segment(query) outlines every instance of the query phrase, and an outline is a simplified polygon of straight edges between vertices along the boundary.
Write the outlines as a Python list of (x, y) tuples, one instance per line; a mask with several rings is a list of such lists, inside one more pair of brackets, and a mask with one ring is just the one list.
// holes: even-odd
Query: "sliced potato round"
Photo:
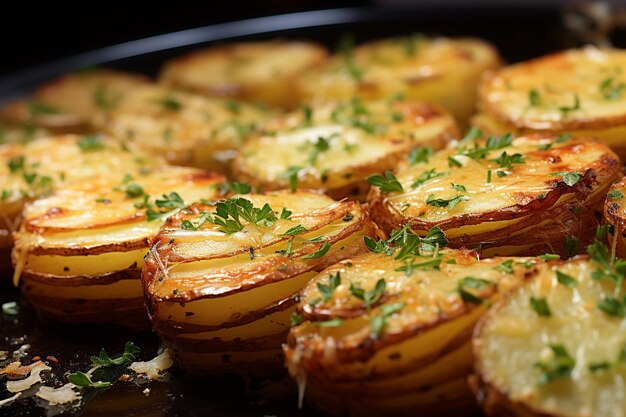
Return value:
[(68, 74), (46, 82), (37, 87), (32, 98), (11, 104), (0, 111), (0, 118), (10, 122), (22, 124), (31, 124), (55, 133), (85, 133), (93, 130), (92, 120), (98, 113), (110, 111), (120, 102), (126, 93), (139, 86), (149, 84), (149, 79), (143, 75), (118, 71), (110, 69), (92, 69)]
[(175, 58), (165, 64), (160, 75), (160, 81), (168, 86), (188, 89), (213, 97), (228, 97), (265, 103), (269, 105), (292, 109), (297, 103), (297, 96), (293, 93), (295, 80), (306, 70), (315, 67), (326, 61), (328, 53), (321, 45), (310, 42), (279, 40), (270, 41), (230, 43), (200, 50)]
[(350, 201), (337, 202), (321, 194), (302, 192), (293, 193), (276, 192), (263, 195), (257, 194), (236, 196), (213, 205), (194, 205), (171, 218), (152, 241), (152, 248), (146, 260), (142, 275), (147, 302), (153, 325), (159, 336), (175, 349), (180, 363), (191, 374), (243, 372), (264, 374), (267, 369), (276, 374), (281, 367), (280, 347), (288, 331), (297, 293), (316, 272), (339, 261), (366, 251), (364, 236), (376, 237), (380, 233), (366, 211), (358, 202)]
[(192, 168), (164, 167), (130, 174), (123, 179), (106, 176), (95, 177), (63, 187), (49, 197), (35, 201), (24, 208), (22, 226), (14, 235), (15, 243), (12, 256), (15, 269), (14, 282), (22, 281), (22, 291), (43, 318), (66, 322), (85, 323), (111, 323), (136, 328), (148, 326), (141, 285), (140, 274), (149, 245), (149, 239), (156, 234), (166, 218), (189, 203), (203, 199), (213, 199), (217, 194), (217, 184), (223, 182), (223, 177)]
[(127, 140), (152, 153), (165, 156), (171, 163), (221, 171), (226, 171), (231, 160), (244, 139), (255, 131), (263, 120), (272, 113), (259, 107), (226, 99), (213, 99), (194, 94), (173, 90), (157, 85), (150, 85), (132, 89), (113, 110), (97, 120), (96, 124), (111, 135)]
[(401, 100), (394, 100), (363, 103), (356, 98), (351, 101), (316, 105), (268, 123), (262, 136), (252, 139), (242, 146), (232, 166), (235, 178), (259, 186), (265, 190), (283, 189), (288, 187), (320, 190), (337, 199), (348, 197), (363, 199), (369, 187), (365, 178), (375, 173), (392, 169), (416, 147), (427, 147), (440, 150), (451, 139), (459, 136), (454, 119), (444, 110), (437, 106)]
[(626, 176), (612, 185), (607, 194), (605, 203), (604, 204), (603, 223), (611, 225), (614, 229), (610, 240), (617, 256), (621, 258), (626, 258), (626, 196)]
[(483, 73), (500, 65), (500, 59), (494, 47), (479, 39), (467, 39), (427, 38), (415, 35), (403, 38), (396, 38), (372, 41), (353, 48), (348, 43), (323, 67), (309, 71), (306, 75), (300, 78), (298, 85), (303, 101), (336, 99), (347, 100), (356, 95), (364, 100), (371, 100), (388, 98), (399, 93), (410, 99), (440, 104), (456, 116), (463, 126), (474, 111), (478, 82)]
[[(107, 177), (119, 182), (126, 173), (134, 175), (143, 169), (165, 165), (164, 160), (159, 156), (151, 157), (141, 151), (123, 146), (120, 142), (104, 136), (93, 136), (60, 135), (37, 139), (25, 144), (15, 143), (0, 145), (0, 255), (7, 259), (12, 245), (11, 232), (18, 228), (19, 216), (25, 203), (49, 194), (56, 189), (61, 188), (74, 182), (94, 177)], [(3, 264), (10, 268), (10, 261)]]
[(580, 257), (564, 263), (554, 263), (489, 311), (477, 327), (473, 339), (473, 349), (476, 360), (474, 386), (479, 400), (489, 416), (578, 416), (613, 417), (626, 415), (626, 400), (623, 394), (623, 382), (626, 377), (625, 356), (626, 336), (623, 329), (626, 323), (624, 318), (622, 260), (615, 270), (610, 263), (607, 248), (600, 244), (594, 244), (589, 251), (593, 258)]
[(516, 137), (506, 134), (498, 137), (467, 139), (434, 154), (427, 162), (413, 165), (405, 164), (399, 167), (395, 178), (390, 174), (369, 179), (374, 185), (369, 196), (373, 218), (386, 232), (409, 222), (418, 233), (424, 233), (435, 225), (442, 228), (450, 240), (450, 246), (481, 249), (484, 256), (503, 255), (535, 255), (548, 252), (571, 256), (592, 240), (595, 234), (596, 220), (595, 211), (600, 212), (606, 193), (612, 182), (621, 176), (618, 157), (608, 147), (593, 139), (564, 136), (538, 135)]
[(485, 78), (479, 89), (479, 107), (482, 113), (474, 120), (474, 124), (500, 132), (516, 129), (522, 133), (533, 131), (566, 132), (581, 136), (594, 136), (604, 141), (622, 157), (626, 156), (626, 146), (623, 139), (626, 132), (626, 97), (623, 93), (624, 79), (621, 69), (626, 63), (626, 51), (615, 49), (598, 49), (593, 46), (580, 49), (567, 50), (505, 67)]
[[(489, 304), (536, 272), (544, 263), (536, 258), (494, 258), (479, 260), (476, 252), (456, 250), (425, 251), (413, 246), (407, 251), (408, 240), (401, 248), (385, 245), (374, 248), (381, 253), (371, 253), (343, 261), (323, 271), (310, 281), (303, 291), (297, 308), (305, 322), (291, 329), (287, 343), (284, 347), (287, 368), (314, 407), (333, 415), (374, 416), (385, 412), (400, 416), (421, 415), (466, 415), (475, 412), (475, 404), (465, 378), (471, 373), (472, 363), (470, 344), (471, 332), (476, 321), (486, 311)], [(397, 243), (408, 238), (397, 234)], [(405, 227), (401, 233), (409, 233)]]

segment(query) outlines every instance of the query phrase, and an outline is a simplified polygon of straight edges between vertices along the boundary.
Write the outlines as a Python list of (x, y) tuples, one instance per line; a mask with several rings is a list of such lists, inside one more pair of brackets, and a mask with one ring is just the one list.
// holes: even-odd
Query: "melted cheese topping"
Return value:
[(25, 144), (8, 144), (0, 146), (0, 191), (2, 195), (0, 202), (0, 211), (12, 203), (20, 202), (20, 207), (25, 199), (45, 195), (60, 187), (90, 178), (107, 178), (113, 181), (120, 181), (125, 174), (137, 175), (140, 170), (165, 165), (164, 160), (157, 156), (149, 157), (141, 151), (131, 150), (112, 138), (93, 136), (96, 145), (92, 148), (79, 146), (89, 137), (70, 135), (65, 135), (38, 139)]
[[(216, 184), (221, 181), (222, 177), (191, 168), (167, 167), (135, 175), (128, 182), (102, 177), (80, 182), (64, 188), (48, 198), (38, 200), (25, 208), (22, 230), (16, 235), (16, 247), (24, 245), (51, 248), (73, 248), (125, 243), (145, 239), (154, 234), (163, 220), (147, 221), (144, 196), (149, 196), (147, 201), (154, 211), (161, 211), (156, 205), (156, 200), (163, 199), (162, 195), (177, 192), (185, 204), (204, 199), (212, 199), (217, 195)], [(126, 191), (131, 187), (141, 187), (141, 195), (129, 196)]]
[(455, 136), (457, 132), (453, 119), (442, 110), (425, 104), (406, 102), (371, 102), (366, 104), (354, 101), (350, 103), (340, 103), (312, 106), (309, 121), (300, 111), (280, 120), (275, 120), (266, 127), (268, 134), (252, 140), (243, 146), (235, 163), (235, 170), (240, 172), (243, 178), (270, 188), (286, 188), (289, 183), (286, 174), (291, 167), (298, 167), (298, 188), (337, 188), (363, 180), (366, 176), (385, 169), (392, 169), (397, 161), (414, 146), (427, 146), (439, 149), (444, 146), (446, 140)]
[(292, 41), (271, 41), (263, 42), (236, 43), (194, 52), (167, 62), (160, 78), (166, 83), (184, 86), (200, 90), (222, 90), (227, 95), (229, 89), (236, 89), (244, 87), (255, 87), (258, 83), (272, 82), (278, 78), (291, 77), (319, 62), (327, 56), (324, 48), (313, 43)]
[[(566, 172), (578, 172), (582, 177), (590, 170), (613, 177), (618, 159), (606, 146), (590, 139), (572, 139), (557, 144), (552, 137), (537, 137), (516, 137), (510, 146), (487, 152), (486, 157), (481, 159), (473, 159), (461, 153), (459, 148), (449, 147), (437, 153), (426, 163), (401, 167), (396, 175), (404, 190), (387, 194), (387, 199), (392, 206), (406, 217), (414, 217), (425, 222), (439, 222), (453, 217), (492, 212), (514, 207), (523, 208), (532, 203), (545, 199), (548, 194), (554, 191)], [(525, 162), (511, 164), (511, 168), (503, 167), (496, 161), (505, 151), (509, 157), (519, 153)], [(458, 197), (459, 201), (455, 207), (442, 207), (426, 203), (432, 194), (431, 200), (438, 199), (450, 200)], [(602, 167), (608, 161), (612, 161), (610, 170)], [(414, 186), (416, 180), (428, 177), (432, 177)], [(462, 186), (466, 191), (455, 189), (452, 185)], [(479, 141), (476, 146), (484, 146), (485, 141)], [(543, 145), (551, 149), (540, 150)], [(564, 193), (574, 193), (573, 189)]]
[(626, 119), (625, 103), (626, 97), (623, 90), (625, 79), (621, 69), (626, 65), (626, 52), (615, 49), (599, 50), (593, 47), (588, 47), (581, 49), (564, 51), (507, 67), (497, 72), (481, 85), (480, 104), (482, 110), (516, 126), (537, 129), (568, 129), (584, 127), (605, 127), (625, 124)]
[[(545, 415), (616, 417), (626, 415), (626, 396), (623, 389), (626, 379), (626, 368), (618, 359), (626, 344), (625, 321), (624, 317), (611, 316), (598, 308), (598, 303), (605, 297), (612, 297), (616, 295), (615, 285), (608, 279), (594, 280), (591, 273), (601, 266), (586, 259), (579, 259), (563, 264), (557, 264), (547, 269), (526, 286), (516, 292), (490, 313), (474, 340), (474, 348), (479, 360), (479, 371), (483, 379), (514, 401), (518, 401)], [(563, 346), (571, 358), (575, 361), (569, 377), (558, 378), (544, 385), (538, 383), (543, 371), (534, 364), (549, 361), (553, 356), (550, 344)], [(551, 312), (550, 316), (540, 316), (530, 305), (530, 297), (544, 298)], [(556, 271), (564, 273), (574, 279), (572, 289), (558, 282)], [(594, 372), (589, 369), (590, 365), (603, 362), (609, 364), (606, 369)], [(625, 289), (621, 288), (620, 301)]]
[(193, 151), (198, 147), (206, 146), (210, 152), (236, 149), (246, 137), (255, 131), (259, 124), (269, 113), (253, 105), (233, 102), (225, 99), (212, 99), (197, 95), (174, 90), (154, 85), (133, 89), (116, 108), (99, 122), (103, 128), (118, 137), (125, 138), (145, 149), (162, 152)]

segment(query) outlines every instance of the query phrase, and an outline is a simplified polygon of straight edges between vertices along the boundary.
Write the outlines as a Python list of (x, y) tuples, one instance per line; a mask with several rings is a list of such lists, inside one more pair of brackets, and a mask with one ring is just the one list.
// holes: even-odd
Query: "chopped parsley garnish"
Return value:
[(400, 303), (387, 304), (380, 306), (380, 314), (370, 319), (370, 324), (372, 333), (378, 338), (380, 338), (384, 330), (387, 325), (387, 319), (404, 308), (405, 304), (404, 302), (398, 302)]
[(82, 151), (90, 151), (103, 149), (104, 145), (100, 136), (96, 135), (85, 135), (78, 140), (77, 144)]
[(616, 100), (620, 98), (622, 94), (622, 90), (624, 89), (625, 85), (622, 83), (618, 83), (612, 78), (607, 78), (600, 83), (599, 88), (600, 93), (603, 95), (604, 99), (609, 100)]
[(122, 96), (121, 94), (117, 95), (111, 94), (108, 90), (107, 85), (103, 83), (97, 86), (94, 92), (93, 98), (94, 102), (99, 109), (107, 111), (113, 109), (118, 103), (121, 100)]
[(543, 372), (538, 381), (539, 385), (545, 385), (556, 379), (560, 379), (569, 378), (576, 363), (574, 358), (570, 356), (565, 347), (561, 344), (551, 344), (549, 346), (552, 352), (552, 357), (549, 359), (540, 361), (534, 364), (534, 367), (538, 368)]
[(19, 155), (10, 159), (7, 163), (7, 166), (12, 173), (18, 172), (24, 168), (25, 161), (25, 157), (23, 155)]
[(411, 184), (411, 188), (416, 188), (420, 186), (426, 182), (432, 179), (445, 175), (445, 172), (436, 172), (435, 168), (432, 169), (427, 171), (426, 171), (416, 178), (414, 182)]
[(409, 165), (415, 165), (422, 162), (427, 163), (430, 157), (434, 152), (432, 148), (428, 147), (422, 148), (415, 148), (411, 149), (410, 154), (409, 152), (408, 159)]
[(450, 156), (446, 159), (448, 159), (448, 166), (452, 168), (453, 167), (461, 167), (464, 165), (452, 156)]
[(324, 321), (320, 321), (314, 322), (314, 326), (315, 325), (321, 328), (339, 327), (339, 326), (343, 325), (343, 320), (342, 320), (338, 318), (335, 318), (330, 320)]
[(292, 236), (303, 233), (308, 231), (309, 230), (299, 224), (289, 229), (285, 232), (277, 236)]
[(317, 287), (322, 297), (322, 300), (325, 302), (331, 299), (334, 291), (341, 283), (341, 279), (339, 271), (335, 274), (330, 274), (328, 279), (329, 283), (328, 284), (324, 284), (320, 282), (317, 283)]
[(339, 44), (339, 49), (343, 58), (344, 66), (347, 71), (354, 80), (358, 82), (362, 79), (363, 73), (362, 69), (356, 67), (353, 57), (353, 51), (355, 43), (354, 35), (350, 34), (346, 34), (340, 39)]
[(290, 219), (292, 212), (285, 207), (283, 207), (279, 216), (280, 219)]
[(161, 199), (155, 200), (155, 205), (161, 210), (154, 210), (151, 204), (148, 203), (148, 196), (144, 194), (144, 204), (146, 208), (146, 216), (148, 221), (160, 219), (169, 214), (174, 210), (184, 208), (185, 204), (181, 196), (175, 192), (171, 192), (168, 194), (163, 194)]
[(303, 115), (304, 121), (303, 123), (305, 127), (310, 127), (312, 123), (312, 117), (313, 111), (311, 107), (309, 106), (305, 106), (301, 109), (303, 110)]
[(134, 183), (129, 184), (125, 185), (124, 189), (128, 198), (135, 198), (144, 195), (144, 191), (142, 187), (138, 184)]
[(501, 149), (512, 145), (513, 135), (509, 132), (499, 136), (492, 136), (488, 137), (484, 147), (481, 147), (476, 144), (473, 148), (463, 148), (459, 154), (465, 155), (473, 159), (477, 160), (485, 158), (490, 151), (495, 150)]
[(82, 372), (78, 371), (79, 372), (72, 373), (67, 376), (68, 380), (73, 384), (80, 388), (105, 388), (111, 386), (110, 382), (97, 381), (95, 382), (91, 380), (90, 376)]
[(541, 101), (540, 94), (537, 89), (531, 89), (529, 92), (528, 99), (529, 97), (529, 103), (531, 107), (536, 107), (540, 105)]
[(574, 94), (574, 104), (570, 106), (565, 106), (559, 107), (559, 110), (564, 113), (569, 113), (567, 112), (575, 111), (580, 109), (580, 100), (578, 94)]
[(501, 168), (506, 168), (510, 169), (514, 163), (519, 164), (526, 162), (524, 158), (521, 154), (517, 153), (509, 156), (505, 150), (499, 157), (491, 160), (498, 163)]
[(420, 33), (415, 33), (405, 38), (404, 39), (403, 44), (405, 53), (408, 58), (414, 56), (417, 50), (419, 43), (424, 42), (425, 38), (424, 34)]
[(542, 316), (551, 316), (551, 311), (548, 304), (546, 299), (542, 297), (543, 298), (536, 298), (531, 296), (530, 301), (529, 300), (531, 308), (539, 315)]
[(370, 290), (366, 290), (362, 289), (359, 285), (352, 282), (349, 289), (351, 294), (356, 298), (363, 301), (365, 307), (368, 311), (371, 310), (371, 307), (378, 302), (384, 293), (386, 288), (386, 282), (384, 278), (380, 278), (376, 283), (374, 288)]
[(300, 314), (294, 311), (291, 315), (290, 318), (290, 322), (292, 327), (301, 324), (304, 320), (303, 316)]
[(19, 307), (17, 303), (18, 302), (12, 301), (14, 302), (7, 302), (2, 304), (2, 314), (10, 316), (14, 316), (19, 314)]
[(59, 110), (47, 104), (41, 102), (35, 101), (31, 101), (33, 102), (28, 103), (28, 109), (29, 113), (33, 116), (44, 115), (54, 114), (58, 114)]
[(91, 362), (95, 365), (105, 366), (104, 367), (113, 365), (117, 366), (124, 365), (131, 363), (136, 360), (136, 355), (142, 350), (132, 342), (126, 342), (124, 352), (119, 356), (111, 359), (103, 348), (98, 356), (91, 356)]
[(470, 142), (472, 142), (476, 139), (483, 136), (483, 134), (480, 128), (476, 127), (471, 127), (467, 132), (463, 138), (461, 139), (460, 144), (466, 144)]
[(262, 224), (267, 227), (273, 225), (276, 220), (276, 216), (267, 202), (262, 208), (254, 207), (252, 202), (244, 198), (239, 197), (217, 202), (215, 206), (215, 211), (214, 215), (206, 214), (207, 221), (222, 227), (218, 230), (226, 234), (232, 234), (240, 231), (245, 227), (241, 220), (245, 220), (249, 223), (258, 226)]
[(575, 287), (577, 282), (573, 277), (558, 270), (556, 270), (556, 273), (557, 281), (561, 284), (569, 288), (573, 288)]
[(560, 256), (556, 254), (547, 254), (549, 253), (538, 256), (538, 258), (544, 261), (548, 261), (561, 259), (560, 258)]
[(295, 192), (297, 188), (298, 184), (298, 177), (299, 171), (303, 168), (295, 166), (290, 166), (281, 176), (281, 178), (287, 179), (289, 183), (289, 188), (291, 192)]
[(549, 175), (553, 176), (556, 176), (561, 177), (563, 182), (568, 186), (572, 186), (579, 182), (582, 177), (582, 173), (577, 171), (569, 172), (565, 171), (561, 171), (559, 172), (552, 173)]
[(379, 187), (381, 191), (386, 193), (393, 192), (402, 192), (404, 191), (402, 186), (395, 176), (389, 171), (385, 171), (384, 176), (380, 175), (374, 175), (367, 178), (368, 183), (374, 186)]
[(220, 192), (223, 196), (229, 193), (240, 194), (249, 194), (252, 190), (251, 184), (240, 182), (232, 182), (228, 181), (219, 185)]
[(487, 177), (486, 181), (487, 183), (491, 183), (492, 177), (492, 170), (487, 170)]
[(176, 111), (181, 110), (182, 106), (181, 102), (172, 97), (166, 97), (161, 100), (158, 103), (163, 109), (171, 111)]
[(513, 260), (507, 260), (500, 264), (495, 267), (494, 268), (494, 269), (507, 273), (512, 273), (514, 272), (513, 265)]
[(429, 205), (436, 207), (446, 207), (451, 210), (462, 201), (468, 201), (469, 197), (460, 195), (450, 199), (443, 199), (439, 198), (435, 199), (433, 194), (429, 194), (425, 202)]
[(442, 230), (436, 226), (430, 229), (426, 236), (421, 238), (414, 233), (410, 227), (412, 225), (408, 224), (400, 229), (392, 231), (388, 240), (384, 240), (374, 241), (371, 237), (365, 236), (364, 241), (369, 250), (376, 253), (384, 253), (388, 256), (394, 255), (398, 249), (400, 249), (394, 258), (397, 260), (404, 260), (409, 257), (420, 255), (419, 251), (422, 250), (426, 252), (434, 252), (448, 244), (448, 240)]
[(327, 242), (325, 242), (318, 250), (308, 255), (304, 256), (303, 255), (303, 259), (315, 259), (320, 258), (326, 254), (329, 250), (331, 248), (331, 244)]
[(624, 317), (626, 313), (626, 309), (624, 303), (620, 300), (616, 298), (612, 297), (604, 297), (598, 304), (598, 308), (607, 314), (612, 316), (619, 317)]
[[(442, 257), (438, 257), (434, 258), (431, 258), (425, 261), (413, 263), (409, 261), (406, 262), (405, 265), (397, 268), (395, 270), (400, 272), (404, 271), (407, 276), (411, 276), (414, 270), (423, 270), (425, 271), (433, 269), (439, 269), (442, 261)], [(415, 260), (420, 258), (412, 258)]]
[(225, 103), (226, 108), (231, 112), (235, 114), (239, 114), (241, 110), (241, 107), (239, 103), (233, 100), (226, 100)]
[(313, 148), (309, 155), (307, 159), (307, 163), (311, 165), (315, 163), (317, 159), (320, 154), (329, 150), (330, 148), (330, 140), (337, 134), (333, 134), (327, 138), (319, 136), (316, 141), (313, 145)]
[(624, 195), (622, 191), (617, 189), (611, 191), (606, 195), (610, 198), (613, 199), (620, 199), (624, 197)]
[(465, 186), (457, 184), (451, 183), (451, 187), (456, 190), (463, 192), (467, 192), (467, 190)]
[(468, 276), (469, 277), (465, 277), (458, 281), (457, 290), (462, 300), (469, 303), (476, 304), (483, 304), (483, 299), (479, 297), (472, 292), (467, 290), (481, 290), (494, 285), (493, 283), (487, 280), (482, 279)]
[(566, 236), (565, 241), (565, 249), (567, 257), (570, 258), (578, 254), (579, 250), (579, 240), (577, 236)]

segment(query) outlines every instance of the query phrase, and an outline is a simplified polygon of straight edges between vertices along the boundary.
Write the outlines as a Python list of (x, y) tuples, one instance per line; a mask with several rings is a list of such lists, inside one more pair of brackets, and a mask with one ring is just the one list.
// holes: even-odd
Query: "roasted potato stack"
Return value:
[(282, 191), (263, 195), (236, 195), (215, 205), (194, 205), (171, 218), (154, 239), (142, 273), (145, 294), (154, 329), (176, 351), (179, 362), (190, 374), (231, 373), (266, 375), (281, 373), (282, 368), (281, 343), (285, 340), (298, 292), (315, 273), (339, 261), (365, 252), (364, 236), (377, 238), (379, 230), (370, 220), (367, 212), (358, 202), (348, 201), (337, 202), (321, 194), (305, 192), (290, 193)]
[(438, 228), (421, 240), (406, 227), (394, 233), (389, 241), (369, 242), (368, 246), (376, 252), (343, 261), (323, 271), (310, 281), (302, 292), (298, 306), (302, 324), (292, 328), (284, 348), (288, 370), (298, 383), (307, 400), (316, 408), (336, 416), (378, 416), (385, 413), (396, 416), (432, 415), (443, 416), (471, 415), (476, 413), (476, 406), (465, 380), (472, 370), (470, 334), (477, 319), (487, 311), (489, 304), (533, 274), (544, 262), (534, 258), (494, 258), (479, 260), (477, 252), (437, 248), (446, 241)]
[(10, 269), (9, 255), (12, 244), (11, 232), (17, 228), (20, 214), (25, 203), (49, 194), (56, 189), (86, 178), (105, 176), (120, 181), (126, 173), (136, 174), (143, 169), (164, 165), (165, 161), (159, 157), (148, 158), (147, 154), (125, 146), (119, 142), (107, 137), (95, 135), (78, 136), (74, 135), (61, 135), (37, 139), (25, 144), (12, 143), (0, 146), (0, 214), (2, 221), (0, 225), (0, 258), (6, 261), (0, 263)]
[(626, 343), (624, 311), (624, 261), (611, 262), (609, 251), (604, 245), (597, 243), (587, 248), (591, 258), (581, 257), (562, 263), (554, 263), (490, 310), (477, 327), (473, 339), (473, 350), (476, 362), (474, 386), (479, 400), (488, 416), (577, 416), (612, 417), (626, 415), (626, 404), (623, 382), (626, 378)]
[(41, 85), (36, 89), (32, 98), (14, 102), (0, 109), (0, 119), (10, 126), (25, 126), (24, 129), (43, 129), (48, 132), (55, 133), (85, 133), (93, 131), (93, 119), (98, 114), (109, 111), (116, 107), (127, 93), (140, 86), (149, 84), (149, 80), (146, 76), (107, 69), (92, 69), (79, 72), (71, 73), (49, 81)]
[(604, 212), (603, 223), (613, 226), (613, 232), (609, 239), (612, 249), (619, 258), (626, 258), (626, 200), (625, 196), (626, 190), (626, 176), (611, 186), (610, 190), (607, 194), (604, 206)]
[(472, 123), (487, 132), (498, 133), (513, 131), (523, 134), (535, 131), (566, 132), (580, 136), (594, 136), (607, 143), (623, 160), (626, 156), (626, 97), (623, 90), (626, 80), (621, 69), (626, 63), (626, 51), (615, 49), (597, 49), (593, 46), (580, 49), (567, 50), (506, 67), (484, 78), (479, 90), (479, 114), (473, 118)]
[[(399, 161), (408, 157), (412, 149), (418, 147), (443, 148), (450, 139), (459, 137), (454, 119), (444, 110), (438, 106), (402, 100), (381, 101), (364, 103), (356, 98), (351, 101), (330, 103), (313, 106), (268, 123), (265, 127), (265, 133), (243, 145), (234, 161), (232, 170), (235, 178), (261, 187), (266, 190), (296, 187), (321, 190), (337, 200), (346, 197), (363, 199), (370, 187), (365, 178), (375, 173), (395, 168)], [(411, 154), (414, 158), (416, 153), (428, 151), (416, 149)]]
[(469, 135), (456, 146), (450, 146), (430, 157), (428, 162), (411, 165), (407, 163), (399, 167), (395, 177), (390, 173), (368, 178), (374, 186), (368, 197), (372, 210), (372, 217), (386, 232), (410, 222), (412, 228), (422, 235), (434, 225), (442, 228), (450, 240), (450, 247), (480, 249), (483, 256), (506, 255), (536, 255), (548, 252), (571, 257), (593, 240), (597, 223), (596, 212), (601, 213), (603, 202), (611, 183), (621, 176), (618, 157), (608, 147), (593, 139), (571, 137), (567, 135), (555, 136), (549, 134), (514, 137), (510, 134), (484, 139), (476, 136), (478, 130), (471, 130)]
[(496, 68), (500, 65), (500, 59), (496, 50), (489, 44), (481, 40), (468, 38), (464, 39), (428, 38), (418, 34), (402, 38), (394, 38), (367, 42), (356, 47), (346, 38), (340, 51), (325, 65), (318, 69), (311, 70), (299, 80), (298, 87), (303, 101), (346, 99), (357, 96), (364, 100), (384, 99), (400, 93), (410, 99), (440, 104), (450, 111), (464, 125), (469, 117), (474, 112), (478, 81), (485, 70)]
[(284, 108), (294, 108), (299, 100), (294, 92), (295, 83), (304, 71), (317, 66), (326, 61), (328, 54), (325, 48), (318, 44), (310, 42), (279, 40), (270, 41), (233, 43), (210, 47), (173, 59), (165, 64), (160, 75), (160, 82), (168, 86), (187, 89), (214, 97), (228, 97), (240, 100), (254, 101)]
[(155, 85), (133, 88), (114, 109), (97, 120), (97, 125), (105, 131), (117, 137), (133, 142), (139, 147), (155, 154), (164, 155), (172, 164), (192, 166), (219, 171), (226, 171), (238, 148), (249, 135), (253, 133), (271, 112), (255, 105), (240, 103), (226, 99), (212, 99), (195, 94), (178, 91)]
[(165, 218), (189, 203), (203, 199), (211, 199), (217, 195), (217, 184), (223, 182), (223, 177), (193, 168), (177, 167), (164, 167), (131, 174), (113, 181), (108, 174), (63, 187), (49, 197), (35, 201), (24, 208), (22, 225), (15, 235), (15, 245), (12, 255), (15, 270), (14, 281), (16, 286), (21, 278), (21, 289), (42, 318), (58, 321), (78, 323), (112, 323), (136, 329), (144, 327), (149, 323), (144, 304), (140, 275), (151, 237), (157, 233)]

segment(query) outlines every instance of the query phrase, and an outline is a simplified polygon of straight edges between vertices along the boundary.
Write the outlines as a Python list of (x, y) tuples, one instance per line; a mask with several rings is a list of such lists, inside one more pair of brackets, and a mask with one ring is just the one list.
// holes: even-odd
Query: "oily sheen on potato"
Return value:
[(441, 230), (435, 229), (421, 240), (407, 227), (393, 233), (390, 240), (367, 243), (373, 252), (343, 261), (319, 273), (304, 288), (297, 307), (302, 323), (292, 328), (284, 349), (289, 372), (297, 381), (304, 396), (312, 406), (331, 415), (344, 416), (375, 416), (387, 413), (400, 416), (422, 415), (455, 416), (476, 414), (476, 406), (465, 380), (472, 370), (470, 338), (473, 326), (491, 302), (518, 285), (543, 265), (543, 261), (533, 258), (494, 258), (479, 260), (477, 253), (464, 250), (438, 249), (447, 242)]
[(272, 113), (260, 107), (227, 99), (208, 98), (195, 94), (174, 90), (157, 85), (148, 85), (130, 90), (112, 111), (103, 114), (95, 121), (98, 127), (114, 136), (124, 139), (153, 154), (165, 156), (168, 161), (176, 165), (194, 166), (199, 168), (225, 171), (237, 150), (248, 136), (259, 128), (260, 123)]
[(476, 357), (474, 386), (479, 400), (488, 416), (522, 416), (617, 417), (626, 415), (626, 400), (623, 383), (626, 378), (626, 336), (624, 332), (624, 260), (612, 261), (607, 247), (597, 242), (588, 248), (589, 257), (580, 257), (564, 263), (553, 263), (529, 282), (492, 308), (476, 329), (473, 339), (473, 350)]
[(618, 49), (599, 49), (590, 46), (585, 48), (566, 50), (502, 68), (484, 79), (480, 86), (478, 104), (481, 113), (472, 119), (472, 124), (492, 133), (515, 131), (521, 134), (540, 131), (549, 132), (567, 132), (575, 135), (597, 137), (606, 143), (622, 158), (626, 157), (626, 143), (623, 139), (626, 133), (626, 96), (623, 91), (624, 83), (623, 67), (626, 62), (626, 51)]
[(236, 179), (248, 182), (265, 190), (287, 188), (318, 189), (337, 199), (348, 197), (363, 199), (369, 187), (365, 180), (369, 175), (394, 168), (400, 161), (421, 151), (417, 147), (440, 149), (451, 139), (459, 136), (454, 119), (444, 109), (433, 105), (402, 100), (392, 100), (365, 103), (355, 97), (350, 101), (314, 105), (267, 123), (262, 135), (248, 141), (241, 147), (233, 165), (233, 174)]
[(326, 61), (328, 53), (325, 48), (317, 43), (274, 39), (270, 41), (243, 42), (214, 46), (184, 55), (165, 63), (160, 74), (160, 82), (171, 87), (187, 89), (213, 97), (229, 97), (241, 100), (254, 101), (285, 108), (293, 108), (297, 103), (297, 95), (293, 94), (295, 83), (304, 71), (317, 66)]
[(46, 198), (35, 201), (24, 208), (22, 225), (15, 235), (15, 244), (12, 254), (15, 269), (14, 280), (16, 285), (21, 282), (21, 290), (42, 318), (62, 322), (99, 324), (104, 323), (126, 326), (135, 329), (148, 326), (148, 320), (145, 310), (140, 275), (145, 256), (149, 248), (149, 240), (156, 234), (166, 218), (190, 203), (204, 199), (211, 199), (218, 195), (217, 185), (224, 180), (221, 176), (196, 169), (180, 167), (163, 167), (128, 174), (123, 178), (114, 179), (104, 175), (66, 186)]
[(429, 157), (428, 161), (412, 164), (406, 163), (399, 167), (395, 176), (389, 172), (369, 179), (373, 185), (368, 198), (374, 219), (386, 232), (406, 223), (422, 235), (435, 225), (444, 230), (453, 248), (465, 247), (481, 250), (482, 256), (505, 255), (537, 255), (545, 253), (557, 253), (563, 256), (572, 256), (585, 248), (593, 239), (597, 223), (596, 212), (601, 213), (605, 196), (612, 182), (621, 177), (619, 160), (616, 154), (605, 145), (594, 139), (559, 135), (539, 134), (515, 137), (510, 134), (480, 138), (478, 130), (472, 130), (465, 139)]
[(3, 264), (10, 268), (9, 254), (12, 246), (11, 232), (18, 228), (20, 214), (26, 202), (48, 195), (55, 190), (77, 181), (90, 178), (106, 176), (115, 181), (120, 181), (126, 173), (135, 174), (144, 169), (165, 165), (164, 159), (157, 157), (151, 157), (136, 149), (127, 147), (112, 138), (98, 135), (79, 136), (75, 135), (59, 135), (34, 140), (27, 143), (11, 143), (0, 145), (0, 216), (0, 251), (6, 260)]
[(366, 101), (389, 98), (399, 93), (404, 95), (407, 99), (437, 103), (447, 109), (464, 125), (474, 110), (479, 79), (485, 71), (499, 67), (500, 61), (497, 51), (490, 45), (482, 40), (467, 38), (452, 39), (448, 38), (428, 38), (418, 34), (406, 37), (375, 40), (354, 47), (354, 40), (345, 37), (340, 49), (327, 64), (310, 71), (299, 79), (298, 87), (304, 103), (314, 100), (348, 100), (352, 97), (356, 96)]
[(217, 373), (235, 373), (259, 375), (278, 374), (282, 371), (281, 345), (288, 331), (298, 292), (315, 273), (339, 261), (365, 252), (364, 236), (377, 237), (379, 230), (370, 220), (366, 210), (358, 202), (350, 201), (337, 202), (321, 194), (305, 192), (292, 193), (280, 191), (275, 193), (237, 195), (213, 205), (194, 205), (169, 219), (154, 239), (142, 273), (147, 303), (154, 327), (159, 336), (175, 350), (178, 361), (187, 372), (194, 375)]

